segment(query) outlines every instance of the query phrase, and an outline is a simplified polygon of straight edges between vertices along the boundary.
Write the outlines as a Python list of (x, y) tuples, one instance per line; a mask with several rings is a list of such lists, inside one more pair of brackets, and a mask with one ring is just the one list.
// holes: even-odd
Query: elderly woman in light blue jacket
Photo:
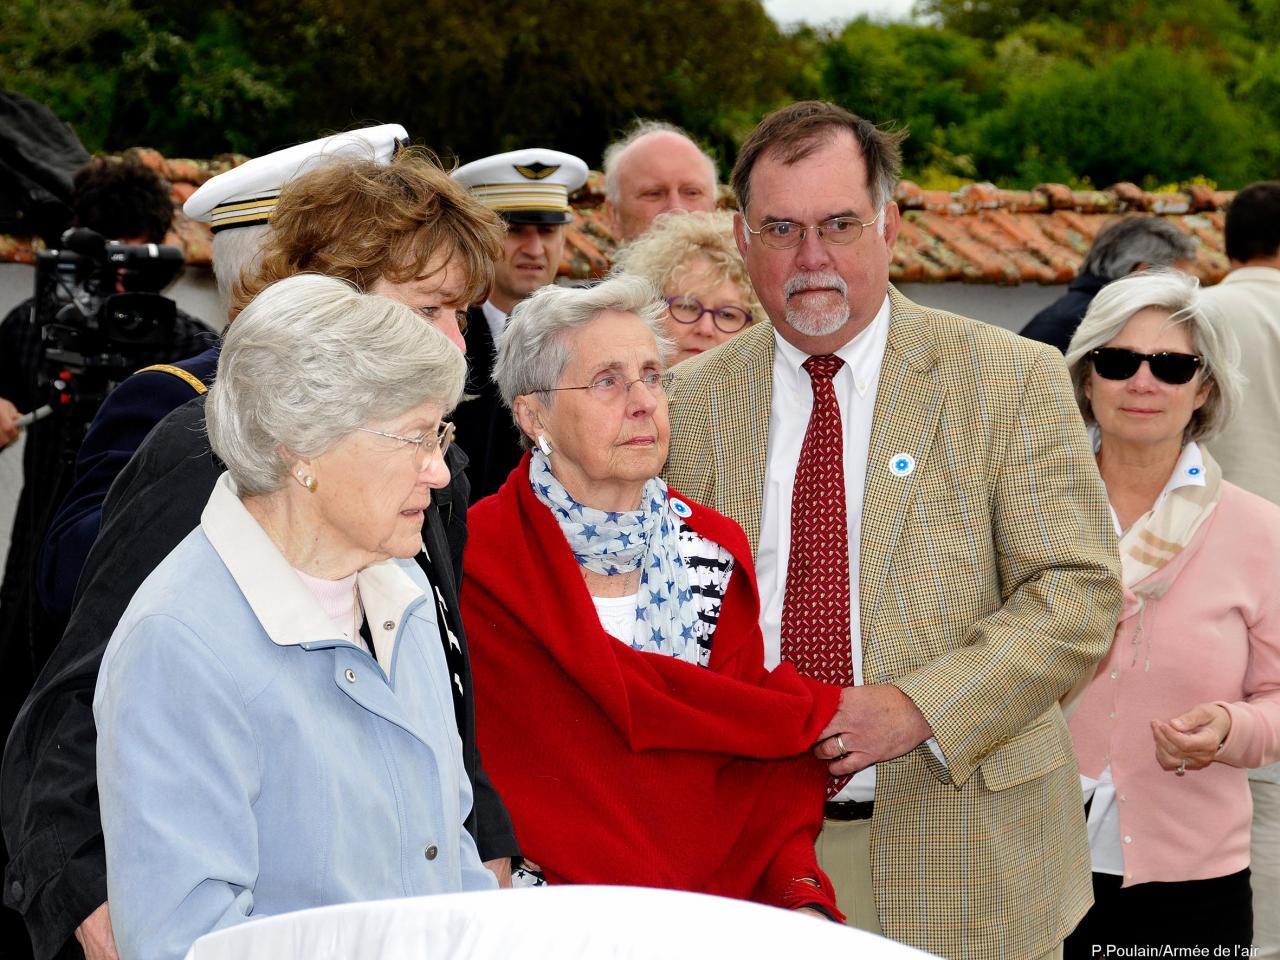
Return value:
[(456, 726), (438, 597), (414, 562), (430, 492), (450, 479), (442, 457), (451, 429), (442, 419), (461, 396), (465, 374), (462, 353), (405, 306), (329, 278), (300, 274), (265, 289), (231, 326), (206, 408), (211, 447), (226, 467), (194, 530), (142, 584), (112, 637), (99, 675), (94, 704), (111, 918), (121, 956), (139, 960), (178, 960), (201, 934), (260, 916), (344, 902), (495, 887), (464, 825), (472, 800)]

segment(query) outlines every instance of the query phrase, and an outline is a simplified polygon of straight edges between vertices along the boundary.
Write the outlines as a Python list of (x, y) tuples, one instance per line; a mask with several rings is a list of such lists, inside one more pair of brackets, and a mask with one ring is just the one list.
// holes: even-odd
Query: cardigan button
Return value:
[(1127, 835), (1123, 838), (1124, 842), (1124, 843), (1128, 844), (1132, 843), (1132, 837), (1128, 835)]
[(356, 683), (356, 675), (354, 670), (350, 668), (346, 668), (344, 675), (346, 680), (350, 683)]
[(429, 861), (434, 861), (438, 855), (438, 847), (434, 844), (430, 844), (425, 848), (424, 853), (425, 859)]

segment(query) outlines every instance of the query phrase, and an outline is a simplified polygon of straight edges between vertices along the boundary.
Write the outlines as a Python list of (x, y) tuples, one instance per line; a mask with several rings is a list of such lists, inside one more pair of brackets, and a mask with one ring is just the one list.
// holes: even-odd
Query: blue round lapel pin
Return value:
[(890, 460), (889, 466), (891, 473), (898, 477), (908, 477), (914, 472), (916, 465), (916, 461), (911, 455), (904, 453), (900, 453), (893, 456)]
[(687, 518), (691, 515), (692, 511), (688, 504), (678, 498), (670, 498), (669, 504), (671, 511), (681, 518)]

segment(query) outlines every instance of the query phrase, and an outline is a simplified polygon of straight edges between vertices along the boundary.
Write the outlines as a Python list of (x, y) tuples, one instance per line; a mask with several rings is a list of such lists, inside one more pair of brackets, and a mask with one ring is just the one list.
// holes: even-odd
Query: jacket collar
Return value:
[[(347, 642), (341, 632), (320, 607), (316, 599), (241, 501), (234, 482), (226, 471), (219, 478), (201, 516), (202, 529), (271, 640), (282, 647), (322, 641)], [(356, 580), (369, 621), (399, 620), (408, 606), (421, 600), (424, 594), (394, 559), (374, 563), (360, 571)]]

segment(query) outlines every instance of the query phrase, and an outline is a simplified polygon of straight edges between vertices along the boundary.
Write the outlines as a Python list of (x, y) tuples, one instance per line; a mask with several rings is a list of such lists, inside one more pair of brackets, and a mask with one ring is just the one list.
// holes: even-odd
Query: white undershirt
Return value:
[(630, 646), (634, 638), (634, 630), (637, 620), (636, 613), (638, 598), (638, 593), (619, 597), (606, 597), (592, 596), (592, 600), (603, 629), (612, 636)]
[[(766, 667), (771, 669), (780, 662), (782, 612), (791, 540), (790, 523), (794, 483), (801, 449), (814, 402), (810, 375), (801, 365), (809, 357), (775, 333), (776, 344), (760, 543), (756, 565), (762, 608), (761, 617)], [(873, 412), (888, 334), (890, 309), (888, 294), (871, 324), (835, 353), (845, 362), (832, 381), (841, 415), (850, 577), (850, 645), (855, 685), (863, 683), (858, 579), (860, 526)], [(874, 799), (875, 766), (857, 773), (835, 799), (864, 801)]]

